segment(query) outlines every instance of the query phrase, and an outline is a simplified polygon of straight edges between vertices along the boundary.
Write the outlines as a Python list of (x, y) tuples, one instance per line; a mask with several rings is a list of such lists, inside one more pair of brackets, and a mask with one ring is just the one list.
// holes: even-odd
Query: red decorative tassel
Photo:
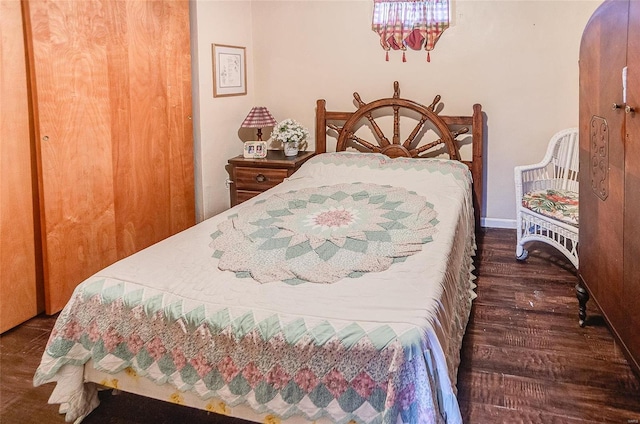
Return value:
[(430, 62), (430, 54), (428, 50), (427, 55), (427, 62)]
[(386, 60), (388, 63), (389, 59), (389, 52), (387, 49), (386, 54)]
[(406, 60), (405, 51), (403, 51), (402, 61), (405, 62), (406, 62)]

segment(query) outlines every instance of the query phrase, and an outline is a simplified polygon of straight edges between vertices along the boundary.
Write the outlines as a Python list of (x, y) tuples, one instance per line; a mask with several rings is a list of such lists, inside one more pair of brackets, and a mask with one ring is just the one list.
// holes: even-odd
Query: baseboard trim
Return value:
[(481, 226), (488, 228), (501, 228), (516, 229), (516, 223), (515, 219), (508, 219), (486, 218), (481, 218)]

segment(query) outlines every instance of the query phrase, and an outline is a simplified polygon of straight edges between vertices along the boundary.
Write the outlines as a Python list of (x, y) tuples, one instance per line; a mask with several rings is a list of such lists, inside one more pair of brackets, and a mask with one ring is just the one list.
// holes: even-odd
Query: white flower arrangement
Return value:
[(271, 137), (276, 141), (282, 142), (283, 144), (288, 143), (296, 143), (299, 145), (306, 140), (309, 135), (309, 130), (293, 119), (285, 119), (277, 124), (272, 130)]

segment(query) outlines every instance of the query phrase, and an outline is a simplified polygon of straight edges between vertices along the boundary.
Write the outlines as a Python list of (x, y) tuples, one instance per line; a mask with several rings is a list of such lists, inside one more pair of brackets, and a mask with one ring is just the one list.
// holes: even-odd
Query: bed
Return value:
[[(396, 81), (393, 97), (366, 103), (354, 92), (355, 112), (327, 111), (324, 99), (317, 102), (316, 155), (282, 183), (260, 195), (108, 267), (80, 284), (58, 318), (34, 378), (34, 385), (56, 382), (49, 402), (58, 404), (67, 421), (79, 422), (98, 406), (98, 389), (116, 389), (261, 423), (462, 423), (456, 396), (456, 383), (461, 344), (474, 296), (473, 267), (476, 228), (482, 201), (482, 157), (483, 119), (480, 105), (474, 105), (472, 116), (442, 116), (439, 95), (428, 106), (401, 98)], [(403, 142), (399, 142), (406, 119), (415, 121)], [(328, 134), (336, 139), (336, 151), (327, 152)]]

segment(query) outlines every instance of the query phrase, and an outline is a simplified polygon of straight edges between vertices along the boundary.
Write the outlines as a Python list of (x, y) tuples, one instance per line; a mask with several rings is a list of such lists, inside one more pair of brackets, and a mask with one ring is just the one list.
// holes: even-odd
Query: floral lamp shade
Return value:
[(390, 49), (403, 51), (403, 62), (406, 61), (405, 53), (407, 46), (417, 51), (423, 47), (427, 52), (427, 61), (431, 61), (429, 53), (434, 48), (437, 41), (442, 34), (449, 26), (449, 0), (374, 0), (374, 9), (372, 21), (372, 30), (379, 34), (382, 48), (386, 51), (386, 61), (390, 60), (388, 54)]
[(257, 140), (262, 142), (262, 133), (261, 129), (265, 127), (273, 126), (277, 123), (266, 107), (259, 106), (257, 107), (253, 107), (241, 125), (241, 127), (246, 128), (257, 128)]

